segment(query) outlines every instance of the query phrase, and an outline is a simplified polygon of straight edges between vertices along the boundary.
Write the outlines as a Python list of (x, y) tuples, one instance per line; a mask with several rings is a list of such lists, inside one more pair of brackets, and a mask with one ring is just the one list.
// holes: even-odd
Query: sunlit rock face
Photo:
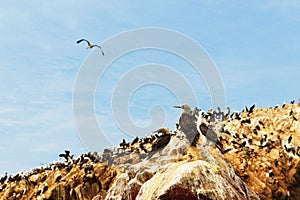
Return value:
[(300, 132), (300, 109), (299, 104), (285, 104), (269, 108), (262, 108), (254, 109), (252, 113), (244, 112), (241, 113), (241, 119), (231, 119), (225, 122), (224, 130), (232, 135), (222, 134), (224, 139), (223, 144), (228, 149), (233, 148), (224, 155), (226, 160), (230, 162), (235, 169), (237, 174), (245, 181), (245, 183), (263, 199), (299, 199), (300, 186), (299, 181)]
[[(142, 138), (135, 138), (132, 142), (121, 141), (120, 146), (104, 150), (102, 154), (92, 153), (84, 154), (75, 159), (67, 152), (59, 155), (66, 161), (51, 164), (34, 169), (29, 172), (21, 172), (17, 174), (3, 176), (0, 180), (0, 199), (45, 199), (120, 200), (138, 199), (142, 200), (161, 199), (187, 199), (191, 200), (196, 199), (298, 199), (300, 190), (299, 160), (300, 152), (300, 126), (298, 121), (300, 117), (300, 104), (287, 104), (271, 108), (255, 108), (245, 109), (240, 113), (234, 113), (210, 110), (205, 112), (197, 108), (184, 113), (186, 117), (181, 117), (180, 124), (176, 130), (170, 131), (165, 128), (158, 129), (157, 131)], [(195, 139), (191, 138), (195, 134)]]

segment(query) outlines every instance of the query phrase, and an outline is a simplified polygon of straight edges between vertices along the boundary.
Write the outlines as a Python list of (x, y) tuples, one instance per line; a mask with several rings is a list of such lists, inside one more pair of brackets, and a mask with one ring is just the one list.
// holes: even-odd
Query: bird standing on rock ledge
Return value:
[(99, 45), (92, 45), (88, 40), (84, 39), (81, 39), (76, 42), (78, 44), (82, 42), (83, 41), (87, 42), (87, 46), (88, 44), (87, 49), (90, 49), (94, 47), (98, 47), (101, 51), (101, 52), (104, 57), (104, 53), (102, 49)]
[(187, 138), (191, 144), (191, 145), (195, 147), (199, 138), (200, 134), (197, 130), (196, 123), (195, 124), (196, 118), (192, 113), (190, 106), (186, 104), (184, 104), (179, 106), (174, 106), (174, 108), (179, 108), (183, 109), (183, 110), (179, 119), (179, 125), (181, 130), (187, 137)]

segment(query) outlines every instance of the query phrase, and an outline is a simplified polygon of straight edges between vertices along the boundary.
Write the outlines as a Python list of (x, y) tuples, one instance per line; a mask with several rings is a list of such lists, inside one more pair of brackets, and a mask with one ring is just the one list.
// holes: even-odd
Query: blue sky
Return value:
[[(13, 0), (1, 2), (0, 11), (0, 45), (0, 135), (0, 175), (6, 171), (14, 173), (23, 169), (25, 170), (57, 160), (57, 155), (65, 149), (69, 149), (76, 155), (86, 152), (86, 148), (81, 141), (75, 127), (72, 106), (73, 87), (82, 64), (94, 50), (86, 50), (85, 45), (75, 45), (77, 39), (86, 38), (96, 43), (100, 43), (121, 32), (144, 27), (159, 27), (171, 29), (182, 33), (193, 39), (206, 50), (218, 69), (223, 81), (227, 98), (227, 104), (234, 110), (240, 110), (246, 105), (255, 104), (259, 107), (270, 107), (293, 99), (298, 100), (300, 96), (298, 85), (300, 85), (300, 5), (299, 1), (257, 1), (253, 2), (229, 1), (185, 1), (175, 3), (174, 1), (99, 1), (77, 2), (68, 0), (62, 1), (41, 2), (36, 0), (23, 2)], [(115, 145), (121, 140), (119, 131), (109, 115), (111, 107), (106, 103), (110, 101), (110, 92), (122, 75), (138, 65), (149, 63), (158, 63), (170, 66), (191, 82), (191, 87), (197, 92), (198, 102), (198, 106), (207, 110), (211, 106), (208, 92), (203, 79), (195, 74), (187, 63), (178, 57), (158, 50), (146, 50), (131, 53), (120, 58), (107, 70), (95, 92), (95, 111), (99, 122), (103, 124), (104, 131), (111, 135), (110, 141)], [(151, 121), (149, 110), (151, 106), (159, 104), (164, 108), (166, 124), (172, 130), (181, 111), (171, 108), (178, 103), (176, 95), (159, 85), (151, 84), (138, 89), (129, 101), (128, 109), (133, 120), (138, 126), (147, 126)], [(161, 114), (157, 111), (153, 116), (159, 118)]]

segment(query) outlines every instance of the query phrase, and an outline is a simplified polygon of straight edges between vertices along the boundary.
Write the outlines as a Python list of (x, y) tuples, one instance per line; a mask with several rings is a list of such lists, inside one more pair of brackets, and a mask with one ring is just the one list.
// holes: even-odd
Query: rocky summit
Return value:
[(221, 109), (204, 111), (197, 108), (193, 110), (186, 105), (176, 107), (184, 109), (176, 129), (171, 131), (167, 128), (162, 128), (142, 138), (137, 137), (129, 142), (122, 140), (119, 146), (104, 150), (101, 154), (95, 153), (82, 154), (77, 159), (67, 150), (59, 155), (65, 161), (49, 164), (29, 171), (10, 175), (6, 174), (0, 178), (0, 199), (45, 199), (70, 200), (74, 199), (87, 200), (130, 200), (134, 199), (147, 200), (158, 199), (163, 200), (172, 199), (187, 200), (206, 199), (299, 199), (300, 194), (300, 169), (299, 165), (300, 155), (300, 103), (293, 102), (269, 108), (246, 107), (242, 112), (231, 112), (229, 107), (225, 113)]

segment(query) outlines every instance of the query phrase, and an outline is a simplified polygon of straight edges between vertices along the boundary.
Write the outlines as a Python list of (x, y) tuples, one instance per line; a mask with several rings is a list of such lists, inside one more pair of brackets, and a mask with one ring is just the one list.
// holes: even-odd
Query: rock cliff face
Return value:
[[(300, 191), (300, 172), (299, 168), (300, 150), (300, 104), (290, 104), (269, 108), (255, 108), (245, 109), (240, 113), (229, 113), (224, 114), (221, 110), (215, 111), (210, 110), (206, 112), (196, 109), (192, 111), (185, 109), (184, 116), (180, 118), (178, 129), (171, 131), (165, 128), (160, 128), (157, 132), (142, 138), (136, 138), (130, 142), (123, 140), (118, 148), (107, 149), (101, 154), (93, 153), (83, 154), (76, 159), (67, 151), (59, 156), (65, 158), (65, 162), (54, 163), (34, 169), (29, 172), (24, 172), (13, 175), (6, 175), (0, 178), (0, 199), (68, 199), (96, 200), (167, 199), (262, 199), (297, 199)], [(193, 134), (196, 139), (190, 138)]]

